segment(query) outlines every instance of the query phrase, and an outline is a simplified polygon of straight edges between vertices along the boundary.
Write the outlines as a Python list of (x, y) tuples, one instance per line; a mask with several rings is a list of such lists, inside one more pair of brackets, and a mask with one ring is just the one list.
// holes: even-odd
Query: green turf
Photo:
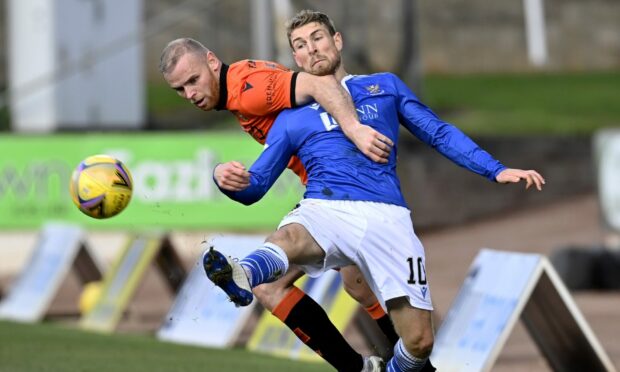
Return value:
[(452, 76), (429, 76), (424, 79), (423, 92), (424, 101), (445, 120), (451, 122), (471, 134), (480, 135), (512, 135), (535, 134), (570, 135), (590, 134), (599, 128), (613, 126), (620, 126), (620, 71), (610, 72), (546, 74), (476, 75)]
[(36, 372), (55, 371), (128, 371), (137, 372), (176, 371), (229, 371), (233, 372), (248, 371), (333, 371), (326, 363), (304, 363), (257, 354), (242, 350), (219, 350), (186, 346), (161, 342), (152, 337), (122, 334), (107, 335), (87, 332), (51, 324), (26, 325), (0, 321), (0, 372), (38, 371)]

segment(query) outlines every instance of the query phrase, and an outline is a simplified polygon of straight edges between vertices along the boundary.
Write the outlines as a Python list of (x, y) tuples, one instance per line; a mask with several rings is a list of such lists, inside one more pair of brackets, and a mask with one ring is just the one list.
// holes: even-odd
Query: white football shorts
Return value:
[(325, 252), (325, 258), (320, 264), (299, 266), (309, 275), (315, 277), (332, 268), (356, 264), (362, 272), (384, 309), (386, 300), (407, 296), (412, 307), (428, 310), (433, 310), (429, 287), (426, 276), (424, 248), (414, 232), (409, 209), (400, 206), (366, 201), (340, 201), (313, 199), (303, 199), (297, 208), (291, 211), (281, 222), (278, 228), (295, 222), (304, 226)]

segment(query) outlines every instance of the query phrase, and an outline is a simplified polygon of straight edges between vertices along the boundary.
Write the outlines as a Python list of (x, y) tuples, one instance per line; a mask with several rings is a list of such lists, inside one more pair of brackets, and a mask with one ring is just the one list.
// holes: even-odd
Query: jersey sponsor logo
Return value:
[(364, 104), (357, 107), (356, 106), (356, 110), (361, 121), (366, 121), (376, 119), (380, 118), (379, 117), (378, 111), (379, 113), (378, 107), (376, 103), (372, 104)]
[(244, 92), (254, 87), (249, 83), (247, 82), (246, 81), (242, 90), (242, 92)]
[[(379, 110), (377, 104), (365, 104), (357, 107), (356, 108), (360, 121), (368, 121), (379, 118)], [(331, 131), (340, 126), (337, 122), (329, 113), (325, 112), (321, 112), (319, 115), (322, 123), (327, 131)], [(320, 107), (318, 103), (316, 103), (309, 106), (311, 109), (318, 110)]]
[(384, 90), (380, 88), (379, 84), (374, 84), (366, 87), (367, 92), (371, 95), (375, 95), (384, 93)]
[[(371, 104), (364, 104), (356, 107), (356, 111), (360, 120), (363, 121), (367, 121), (377, 119), (379, 118), (379, 112), (378, 105), (375, 103)], [(328, 123), (336, 124), (338, 123), (325, 112), (320, 114), (321, 119), (327, 130), (333, 129), (333, 126)], [(308, 106), (308, 107), (314, 110), (318, 110), (322, 107), (318, 103), (314, 103)]]
[(320, 115), (321, 120), (326, 130), (327, 131), (331, 131), (339, 126), (335, 119), (330, 115), (326, 112), (321, 112)]
[(275, 87), (275, 78), (274, 74), (271, 74), (268, 79), (268, 83), (265, 89), (265, 93), (266, 103), (268, 106), (272, 106), (274, 101)]

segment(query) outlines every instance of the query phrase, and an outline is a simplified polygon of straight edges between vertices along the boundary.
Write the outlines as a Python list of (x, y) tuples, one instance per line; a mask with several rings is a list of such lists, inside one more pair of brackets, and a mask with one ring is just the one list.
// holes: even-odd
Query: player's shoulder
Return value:
[(304, 105), (293, 108), (282, 110), (278, 116), (278, 119), (282, 118), (282, 120), (300, 120), (301, 117), (307, 119), (308, 117), (318, 115), (316, 114), (325, 111), (317, 102), (313, 102)]
[(396, 75), (390, 72), (381, 72), (377, 73), (362, 75), (350, 75), (345, 78), (345, 82), (349, 83), (360, 84), (364, 84), (376, 82), (392, 82), (398, 78)]
[(358, 92), (363, 92), (367, 95), (375, 95), (393, 92), (395, 89), (396, 82), (398, 78), (395, 74), (388, 72), (382, 72), (365, 75), (350, 75), (346, 77), (344, 81), (350, 89), (350, 90)]
[(301, 106), (282, 110), (278, 115), (272, 128), (272, 132), (277, 126), (282, 130), (288, 131), (294, 127), (298, 127), (294, 124), (300, 123), (304, 123), (305, 126), (309, 126), (309, 124), (318, 118), (321, 113), (325, 111), (318, 103), (314, 102)]
[(229, 73), (238, 74), (250, 74), (255, 72), (266, 71), (275, 71), (290, 72), (290, 70), (284, 66), (276, 62), (270, 61), (259, 60), (245, 59), (236, 62), (230, 65), (229, 69)]

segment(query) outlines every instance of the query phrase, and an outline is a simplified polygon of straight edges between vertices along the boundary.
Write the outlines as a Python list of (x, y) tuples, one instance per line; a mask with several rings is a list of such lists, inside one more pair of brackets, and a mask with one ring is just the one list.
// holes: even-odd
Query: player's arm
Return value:
[(338, 123), (347, 137), (367, 156), (375, 162), (386, 163), (390, 153), (393, 143), (388, 137), (378, 132), (369, 126), (360, 123), (350, 96), (333, 75), (317, 76), (304, 72), (300, 72), (297, 77), (295, 92), (296, 103), (300, 105), (314, 100), (320, 104), (325, 110), (331, 114)]
[(544, 179), (538, 172), (531, 170), (509, 169), (484, 150), (458, 128), (439, 119), (435, 113), (417, 99), (414, 93), (397, 77), (393, 76), (394, 83), (397, 91), (398, 109), (401, 121), (405, 127), (417, 137), (457, 164), (471, 171), (479, 174), (499, 183), (516, 183), (523, 179), (526, 183), (526, 189), (534, 184), (539, 191), (545, 183)]
[[(231, 162), (218, 165), (214, 170), (214, 179), (220, 191), (232, 199), (246, 205), (250, 205), (260, 200), (274, 184), (277, 179), (286, 168), (290, 158), (294, 155), (294, 149), (286, 133), (286, 129), (285, 120), (278, 119), (270, 131), (263, 151), (251, 167), (249, 171), (246, 171), (242, 164), (237, 162)], [(232, 173), (236, 174), (233, 187), (226, 186), (224, 179), (216, 175), (219, 168), (221, 174), (228, 169), (233, 169)]]

